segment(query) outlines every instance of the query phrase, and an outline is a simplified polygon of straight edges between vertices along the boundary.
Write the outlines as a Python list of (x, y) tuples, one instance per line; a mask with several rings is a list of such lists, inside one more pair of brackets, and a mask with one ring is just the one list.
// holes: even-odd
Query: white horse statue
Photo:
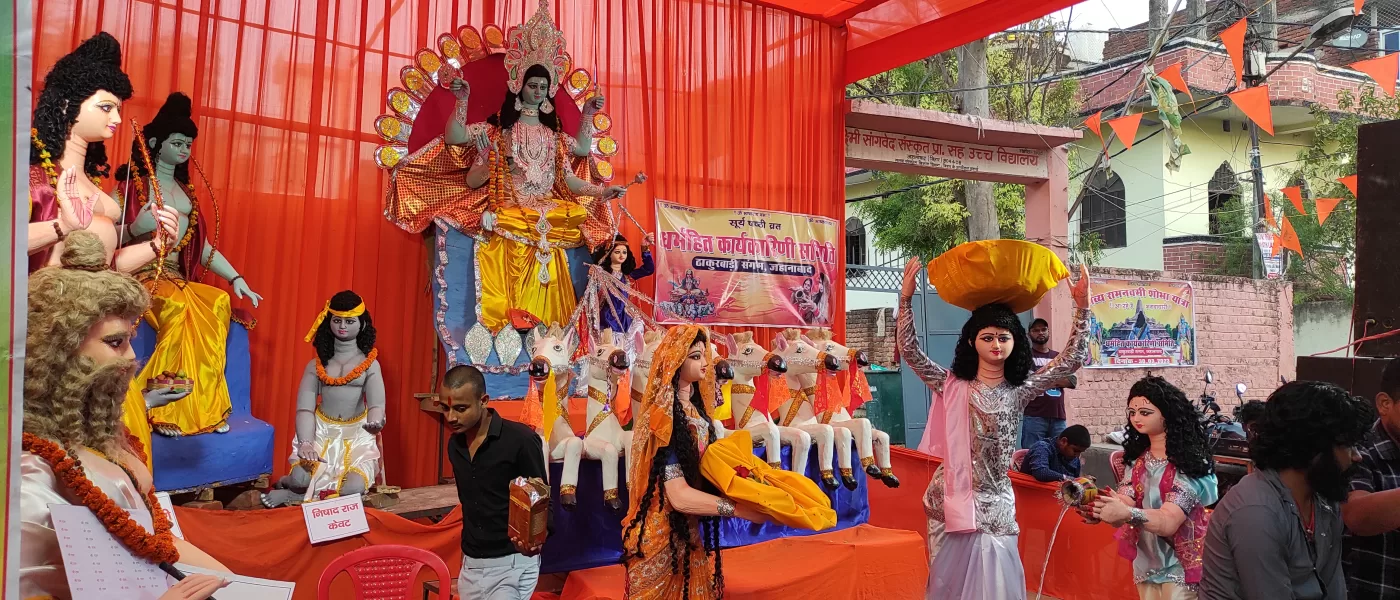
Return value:
[[(756, 444), (765, 447), (768, 463), (776, 468), (780, 468), (781, 445), (789, 445), (792, 449), (791, 471), (805, 474), (812, 441), (811, 435), (799, 429), (788, 427), (779, 427), (767, 414), (769, 408), (759, 409), (752, 404), (758, 390), (754, 380), (766, 375), (780, 377), (788, 371), (786, 362), (779, 356), (768, 351), (753, 341), (753, 332), (743, 332), (725, 336), (729, 353), (728, 362), (733, 368), (735, 375), (731, 391), (733, 405), (734, 428), (749, 430)], [(732, 433), (716, 420), (716, 425), (722, 438)], [(767, 381), (759, 381), (758, 385), (767, 386)]]
[(774, 418), (779, 427), (799, 429), (809, 434), (818, 447), (819, 465), (823, 484), (830, 488), (838, 486), (832, 470), (833, 454), (841, 471), (841, 485), (852, 491), (858, 486), (852, 471), (850, 451), (852, 440), (850, 430), (843, 428), (838, 429), (819, 422), (811, 405), (817, 389), (816, 383), (818, 370), (836, 371), (840, 366), (834, 356), (824, 356), (810, 343), (802, 340), (797, 329), (789, 329), (774, 338), (775, 352), (784, 359), (788, 367), (785, 377), (789, 393), (787, 398), (774, 398), (772, 402), (780, 402)]
[[(841, 397), (839, 402), (817, 417), (819, 422), (850, 430), (855, 441), (862, 466), (868, 476), (881, 480), (887, 487), (899, 487), (899, 481), (893, 473), (890, 460), (889, 437), (887, 433), (873, 428), (869, 420), (864, 418), (852, 418), (847, 409), (850, 397)], [(843, 372), (870, 366), (866, 352), (851, 349), (834, 341), (831, 330), (822, 329), (808, 332), (803, 339), (827, 355), (837, 357)]]
[[(620, 384), (624, 377), (630, 378), (628, 353), (618, 345), (611, 330), (604, 330), (598, 337), (597, 349), (588, 357), (587, 372), (588, 399), (587, 406), (588, 425), (582, 440), (582, 453), (584, 457), (601, 461), (603, 493), (605, 504), (614, 511), (621, 510), (622, 506), (618, 493), (618, 461), (625, 449), (624, 441), (630, 442), (630, 435), (625, 435), (617, 414), (618, 403), (631, 404), (630, 394), (619, 398)], [(562, 477), (562, 483), (576, 484), (578, 474), (565, 472)]]
[[(552, 462), (563, 462), (560, 490), (560, 504), (566, 509), (572, 510), (577, 505), (576, 490), (578, 465), (583, 453), (583, 440), (573, 431), (568, 419), (568, 403), (573, 375), (570, 365), (571, 359), (579, 344), (576, 332), (572, 329), (565, 331), (557, 323), (546, 329), (543, 325), (537, 327), (534, 333), (535, 339), (529, 373), (535, 384), (543, 386), (552, 374), (555, 380), (554, 398), (556, 403), (557, 417), (553, 420), (552, 429), (546, 436), (543, 425), (537, 431), (544, 440), (546, 454)], [(541, 393), (542, 400), (546, 395)]]

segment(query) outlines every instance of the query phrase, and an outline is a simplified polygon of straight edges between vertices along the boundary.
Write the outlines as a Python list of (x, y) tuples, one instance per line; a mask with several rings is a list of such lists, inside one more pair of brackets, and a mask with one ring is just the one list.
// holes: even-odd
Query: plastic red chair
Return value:
[(1124, 478), (1126, 468), (1122, 461), (1124, 451), (1120, 450), (1111, 452), (1109, 459), (1111, 467), (1115, 475), (1115, 485), (1122, 482)]
[(1029, 450), (1027, 449), (1018, 449), (1013, 453), (1012, 462), (1011, 461), (1013, 471), (1020, 472), (1022, 463)]
[[(445, 562), (435, 554), (419, 548), (399, 545), (374, 545), (355, 550), (332, 561), (321, 574), (318, 586), (317, 600), (331, 600), (331, 582), (343, 571), (349, 574), (356, 593), (355, 600), (408, 600), (415, 597), (417, 576), (422, 567), (426, 565), (435, 571), (438, 582), (449, 582), (449, 573)], [(445, 585), (439, 590), (438, 600), (450, 600), (450, 586)]]

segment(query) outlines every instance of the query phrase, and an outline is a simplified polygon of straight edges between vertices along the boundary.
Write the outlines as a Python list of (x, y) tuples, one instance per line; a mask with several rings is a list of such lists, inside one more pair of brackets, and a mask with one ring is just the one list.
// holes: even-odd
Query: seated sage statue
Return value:
[(310, 501), (367, 492), (374, 481), (381, 455), (375, 435), (385, 426), (385, 392), (381, 368), (374, 345), (376, 334), (369, 314), (361, 298), (352, 291), (342, 291), (333, 296), (316, 320), (305, 339), (315, 346), (317, 357), (306, 366), (298, 393), (295, 437), (290, 461), (293, 467), (263, 499), (264, 506), (275, 507), (299, 501)]

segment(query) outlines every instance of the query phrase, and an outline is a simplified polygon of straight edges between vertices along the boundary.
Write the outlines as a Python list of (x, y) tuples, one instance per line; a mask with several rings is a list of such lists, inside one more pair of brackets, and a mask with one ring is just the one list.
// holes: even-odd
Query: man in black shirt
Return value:
[(541, 439), (525, 425), (504, 419), (493, 409), (487, 408), (488, 397), (482, 372), (469, 365), (459, 365), (446, 372), (439, 401), (445, 411), (447, 426), (452, 432), (448, 445), (449, 458), (453, 468), (463, 519), (462, 543), (463, 564), (458, 581), (458, 595), (465, 599), (502, 600), (526, 600), (532, 596), (539, 574), (539, 547), (519, 548), (508, 534), (509, 482), (517, 477), (547, 478)]

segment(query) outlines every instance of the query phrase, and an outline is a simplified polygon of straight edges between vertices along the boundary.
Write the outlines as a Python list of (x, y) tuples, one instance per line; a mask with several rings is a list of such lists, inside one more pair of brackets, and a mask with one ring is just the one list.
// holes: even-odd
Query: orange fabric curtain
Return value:
[[(104, 29), (119, 38), (137, 95), (123, 107), (123, 117), (145, 124), (172, 90), (191, 95), (200, 132), (193, 155), (209, 176), (221, 210), (219, 248), (264, 298), (252, 337), (252, 412), (278, 429), (274, 465), (283, 474), (294, 428), (295, 394), (303, 367), (315, 354), (301, 338), (310, 321), (334, 292), (349, 288), (363, 295), (375, 322), (389, 400), (387, 427), (383, 435), (389, 482), (413, 487), (435, 483), (436, 421), (419, 410), (413, 394), (430, 390), (434, 347), (425, 241), (389, 225), (380, 214), (387, 174), (375, 166), (370, 153), (379, 141), (371, 121), (385, 111), (384, 98), (416, 51), (462, 25), (519, 25), (535, 10), (534, 0), (49, 0), (34, 3), (35, 91), (52, 64), (86, 37)], [(652, 223), (654, 197), (704, 207), (757, 207), (843, 218), (842, 144), (844, 33), (827, 24), (738, 0), (556, 0), (549, 3), (577, 64), (595, 72), (603, 86), (621, 150), (615, 162), (621, 182), (644, 170), (651, 180), (628, 195), (627, 206), (644, 223)], [(131, 133), (126, 127), (108, 148), (115, 166), (127, 160)], [(838, 293), (833, 311), (844, 315), (843, 299)], [(622, 233), (640, 240), (630, 222)]]

